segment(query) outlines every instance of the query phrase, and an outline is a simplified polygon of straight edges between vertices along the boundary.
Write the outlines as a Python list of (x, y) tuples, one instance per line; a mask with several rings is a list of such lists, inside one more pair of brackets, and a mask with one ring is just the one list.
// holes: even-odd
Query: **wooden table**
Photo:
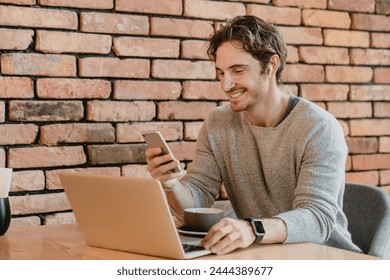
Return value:
[[(71, 225), (26, 226), (12, 226), (5, 235), (0, 237), (0, 259), (17, 260), (30, 260), (34, 259), (45, 260), (74, 260), (85, 259), (92, 260), (96, 259), (105, 260), (133, 260), (160, 259), (155, 257), (105, 249), (88, 246), (85, 242), (77, 225)], [(307, 260), (311, 259), (318, 260), (331, 260), (358, 259), (362, 260), (377, 259), (377, 258), (363, 254), (356, 253), (321, 245), (309, 243), (300, 243), (298, 244), (253, 245), (249, 248), (238, 250), (222, 256), (210, 255), (199, 258), (200, 259), (211, 259), (234, 260), (243, 259), (247, 260), (251, 259), (264, 260), (287, 260), (291, 259), (300, 260)]]

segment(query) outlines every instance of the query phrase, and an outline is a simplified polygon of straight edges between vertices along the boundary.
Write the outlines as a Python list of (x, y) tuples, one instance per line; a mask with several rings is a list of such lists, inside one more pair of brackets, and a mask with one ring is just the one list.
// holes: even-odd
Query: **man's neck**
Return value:
[(249, 110), (245, 111), (247, 116), (252, 125), (263, 127), (274, 127), (280, 122), (284, 115), (287, 109), (289, 96), (283, 92), (277, 87), (275, 87), (267, 93), (257, 105)]

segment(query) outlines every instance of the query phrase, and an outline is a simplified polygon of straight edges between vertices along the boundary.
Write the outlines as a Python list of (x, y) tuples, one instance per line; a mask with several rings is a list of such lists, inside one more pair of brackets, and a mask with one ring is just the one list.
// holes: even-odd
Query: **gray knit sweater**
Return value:
[(287, 238), (285, 243), (300, 242), (312, 242), (360, 252), (359, 248), (352, 243), (350, 234), (347, 229), (347, 221), (342, 209), (345, 178), (345, 166), (347, 155), (347, 148), (342, 129), (337, 120), (327, 112), (309, 101), (302, 98), (288, 116), (276, 127), (268, 128), (251, 125), (244, 112), (237, 113), (231, 110), (229, 105), (215, 108), (205, 121), (199, 134), (195, 158), (182, 182), (189, 187), (194, 198), (196, 207), (208, 207), (212, 205), (223, 182), (237, 216), (241, 218), (251, 217), (262, 218), (278, 217), (284, 221), (287, 227)]

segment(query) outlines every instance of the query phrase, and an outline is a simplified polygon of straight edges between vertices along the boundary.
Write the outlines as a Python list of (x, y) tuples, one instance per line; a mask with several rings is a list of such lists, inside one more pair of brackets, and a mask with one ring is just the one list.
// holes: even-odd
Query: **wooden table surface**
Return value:
[[(0, 259), (17, 260), (28, 260), (32, 259), (47, 260), (73, 260), (86, 259), (91, 260), (95, 259), (108, 260), (132, 260), (161, 259), (155, 257), (105, 249), (88, 246), (85, 242), (77, 225), (67, 224), (60, 225), (32, 226), (11, 226), (7, 233), (0, 237)], [(237, 250), (231, 253), (222, 256), (210, 255), (201, 257), (197, 259), (211, 259), (236, 260), (243, 259), (247, 260), (252, 259), (265, 260), (287, 260), (291, 259), (300, 260), (327, 260), (362, 259), (360, 260), (379, 259), (374, 257), (363, 254), (356, 253), (321, 245), (309, 243), (300, 243), (298, 244), (253, 245), (249, 248)]]

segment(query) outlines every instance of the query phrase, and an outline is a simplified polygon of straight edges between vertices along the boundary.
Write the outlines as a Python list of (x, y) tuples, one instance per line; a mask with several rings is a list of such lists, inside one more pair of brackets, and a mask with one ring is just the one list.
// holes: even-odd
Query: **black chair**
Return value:
[(390, 196), (378, 187), (358, 183), (346, 182), (344, 197), (344, 204), (343, 208), (348, 220), (348, 228), (352, 236), (352, 241), (361, 248), (364, 253), (370, 255), (386, 259), (390, 259)]

